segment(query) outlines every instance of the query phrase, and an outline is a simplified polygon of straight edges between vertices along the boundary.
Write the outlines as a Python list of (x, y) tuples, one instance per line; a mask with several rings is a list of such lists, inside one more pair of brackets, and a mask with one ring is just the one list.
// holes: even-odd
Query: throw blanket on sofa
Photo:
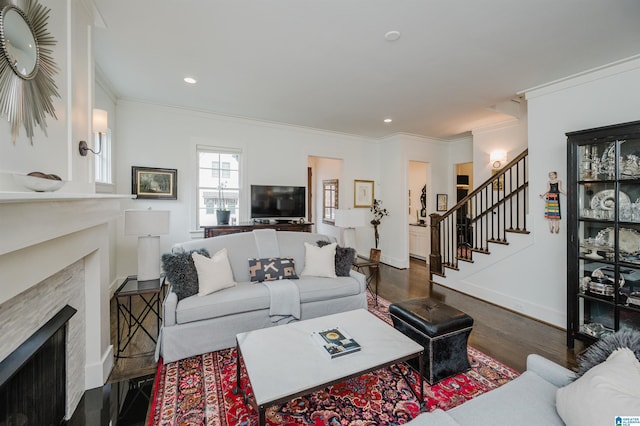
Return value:
[(273, 323), (282, 324), (288, 323), (300, 319), (300, 299), (298, 287), (294, 282), (284, 279), (285, 280), (269, 281), (262, 282), (270, 291), (270, 318)]
[(272, 229), (259, 229), (253, 231), (254, 236), (256, 243), (257, 251), (260, 258), (275, 258), (280, 256), (277, 235), (276, 230)]

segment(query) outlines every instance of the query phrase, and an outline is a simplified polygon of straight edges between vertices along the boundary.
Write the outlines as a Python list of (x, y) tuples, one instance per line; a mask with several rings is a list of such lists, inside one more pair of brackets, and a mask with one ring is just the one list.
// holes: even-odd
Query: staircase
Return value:
[(490, 243), (505, 246), (509, 244), (507, 237), (509, 233), (529, 234), (527, 227), (528, 199), (528, 149), (518, 156), (444, 214), (430, 214), (431, 250), (429, 257), (430, 278), (433, 282), (434, 276), (446, 277), (446, 269), (459, 270), (460, 262), (474, 263), (474, 255), (490, 255)]

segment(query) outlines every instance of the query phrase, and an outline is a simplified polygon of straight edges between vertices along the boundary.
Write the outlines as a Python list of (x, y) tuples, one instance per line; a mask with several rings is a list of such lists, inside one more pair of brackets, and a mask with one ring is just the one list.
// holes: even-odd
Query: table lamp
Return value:
[(137, 277), (138, 281), (156, 280), (160, 278), (160, 239), (159, 235), (168, 234), (169, 230), (170, 211), (154, 210), (125, 210), (125, 235), (138, 235), (138, 243), (137, 247), (138, 257)]
[(335, 226), (345, 228), (343, 236), (344, 240), (344, 246), (349, 247), (356, 248), (356, 241), (355, 228), (358, 227), (366, 226), (366, 221), (362, 210), (344, 209), (339, 209), (335, 211)]

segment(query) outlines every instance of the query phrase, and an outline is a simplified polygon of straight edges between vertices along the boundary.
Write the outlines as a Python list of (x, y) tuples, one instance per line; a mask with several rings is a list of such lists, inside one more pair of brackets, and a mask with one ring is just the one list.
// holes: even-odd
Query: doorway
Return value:
[(427, 179), (428, 175), (428, 163), (424, 162), (410, 160), (408, 170), (408, 207), (409, 257), (417, 259), (426, 262), (429, 254), (430, 238), (428, 224), (428, 211), (432, 211), (435, 209), (430, 209), (427, 202), (428, 198), (429, 190)]

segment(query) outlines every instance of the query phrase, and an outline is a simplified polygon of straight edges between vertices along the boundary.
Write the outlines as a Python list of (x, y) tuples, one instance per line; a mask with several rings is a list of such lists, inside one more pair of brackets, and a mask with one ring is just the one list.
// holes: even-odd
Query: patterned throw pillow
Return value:
[[(336, 276), (342, 277), (350, 275), (350, 271), (352, 268), (356, 253), (354, 248), (348, 247), (344, 247), (336, 246), (335, 263), (335, 270)], [(318, 240), (316, 244), (319, 247), (323, 247), (331, 243), (325, 240)]]
[(211, 257), (209, 253), (206, 249), (200, 249), (198, 250), (186, 252), (168, 253), (162, 255), (162, 267), (165, 272), (167, 280), (171, 283), (173, 290), (176, 294), (179, 300), (197, 294), (199, 290), (197, 271), (192, 258), (192, 253), (195, 252), (207, 257)]
[(298, 279), (295, 269), (294, 260), (293, 258), (250, 258), (249, 263), (250, 281), (254, 282), (258, 282), (285, 279)]

